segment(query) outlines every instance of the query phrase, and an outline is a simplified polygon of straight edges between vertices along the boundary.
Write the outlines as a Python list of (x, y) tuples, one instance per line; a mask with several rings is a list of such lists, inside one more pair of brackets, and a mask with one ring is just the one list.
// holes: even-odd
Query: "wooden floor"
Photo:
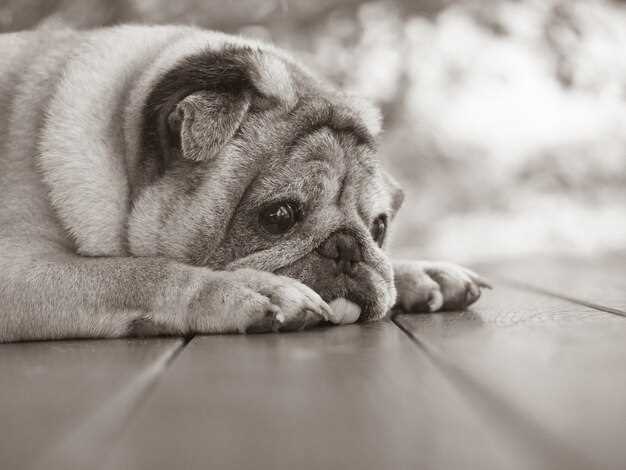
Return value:
[(475, 306), (465, 312), (425, 315), (401, 315), (379, 323), (328, 328), (294, 334), (196, 337), (187, 343), (180, 339), (48, 342), (0, 345), (0, 467), (4, 469), (323, 469), (626, 469), (626, 256), (594, 261), (550, 260), (500, 263), (481, 267), (497, 284)]

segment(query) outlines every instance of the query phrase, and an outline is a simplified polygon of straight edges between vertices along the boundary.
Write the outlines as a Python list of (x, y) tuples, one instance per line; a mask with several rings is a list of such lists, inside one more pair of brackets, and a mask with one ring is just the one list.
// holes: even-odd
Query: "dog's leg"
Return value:
[(476, 302), (480, 297), (482, 288), (491, 288), (490, 284), (472, 271), (456, 264), (445, 262), (415, 261), (398, 261), (393, 264), (395, 284), (397, 291), (397, 306), (408, 312), (433, 312), (441, 310), (457, 310), (462, 309)]
[(0, 341), (8, 341), (92, 337), (119, 337), (131, 335), (147, 335), (268, 331), (300, 329), (327, 319), (332, 320), (332, 313), (324, 301), (312, 290), (295, 280), (265, 272), (251, 270), (215, 271), (187, 265), (163, 258), (88, 258), (66, 253), (26, 255), (22, 253), (0, 257)]

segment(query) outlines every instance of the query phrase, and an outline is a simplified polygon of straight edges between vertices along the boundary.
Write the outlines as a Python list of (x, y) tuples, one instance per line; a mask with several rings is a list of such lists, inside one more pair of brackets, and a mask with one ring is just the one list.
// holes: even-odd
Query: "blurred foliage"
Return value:
[(0, 3), (0, 31), (63, 26), (89, 27), (127, 22), (160, 23), (190, 23), (261, 38), (285, 47), (341, 85), (369, 97), (382, 107), (386, 119), (381, 152), (384, 162), (401, 180), (409, 196), (396, 227), (395, 244), (426, 255), (466, 260), (538, 252), (591, 254), (626, 247), (626, 60), (626, 8), (623, 3), (606, 0), (492, 0), (461, 1), (255, 0), (222, 1), (210, 0), (78, 1), (6, 0)]

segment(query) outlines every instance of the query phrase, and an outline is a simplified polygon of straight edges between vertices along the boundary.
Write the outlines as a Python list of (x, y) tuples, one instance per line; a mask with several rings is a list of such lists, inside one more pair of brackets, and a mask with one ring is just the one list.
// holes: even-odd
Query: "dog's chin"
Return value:
[(359, 306), (361, 310), (358, 321), (363, 322), (378, 320), (384, 316), (391, 308), (395, 300), (396, 294), (392, 279), (385, 279), (384, 274), (379, 272), (371, 266), (364, 263), (359, 263), (355, 265), (350, 273), (341, 272), (334, 261), (322, 257), (314, 252), (298, 260), (294, 263), (277, 270), (276, 274), (288, 276), (299, 280), (317, 292), (325, 301), (329, 303), (338, 298), (343, 298)]

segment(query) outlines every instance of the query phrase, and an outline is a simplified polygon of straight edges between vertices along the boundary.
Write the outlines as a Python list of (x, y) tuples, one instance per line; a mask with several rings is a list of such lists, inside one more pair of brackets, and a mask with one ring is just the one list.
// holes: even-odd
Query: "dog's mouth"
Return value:
[(358, 277), (342, 275), (336, 279), (333, 286), (320, 289), (313, 287), (329, 305), (341, 320), (341, 323), (346, 323), (365, 322), (380, 319), (386, 312), (385, 299), (388, 295), (384, 292), (381, 292), (371, 280)]
[(336, 272), (334, 268), (327, 263), (311, 263), (314, 259), (309, 258), (279, 270), (275, 273), (296, 278), (315, 291), (327, 302), (335, 314), (336, 323), (349, 323), (373, 321), (382, 318), (391, 306), (393, 292), (389, 291), (388, 284), (377, 271), (363, 263), (350, 274)]
[(337, 316), (345, 319), (340, 323), (366, 322), (381, 319), (391, 307), (395, 299), (395, 291), (393, 285), (393, 277), (389, 266), (389, 273), (380, 263), (376, 265), (370, 264), (363, 260), (357, 263), (348, 272), (334, 261), (322, 256), (314, 250), (299, 258), (292, 263), (275, 270), (276, 274), (288, 276), (299, 280), (319, 294), (329, 305), (337, 311)]

